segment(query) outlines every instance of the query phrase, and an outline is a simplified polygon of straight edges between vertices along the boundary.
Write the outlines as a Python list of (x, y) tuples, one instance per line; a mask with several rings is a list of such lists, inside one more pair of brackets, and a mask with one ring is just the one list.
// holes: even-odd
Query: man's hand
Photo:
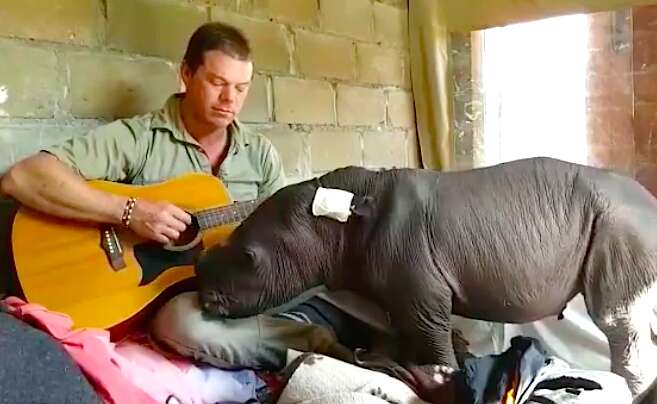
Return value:
[(175, 241), (191, 222), (191, 216), (186, 212), (180, 208), (170, 203), (158, 201), (150, 201), (143, 199), (138, 199), (135, 204), (132, 213), (129, 226), (134, 232), (142, 237), (150, 239), (166, 244)]

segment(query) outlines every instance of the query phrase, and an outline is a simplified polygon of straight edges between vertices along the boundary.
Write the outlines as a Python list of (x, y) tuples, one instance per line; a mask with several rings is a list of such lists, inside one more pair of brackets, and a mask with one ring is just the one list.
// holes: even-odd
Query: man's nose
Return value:
[(237, 94), (237, 90), (232, 86), (225, 86), (222, 91), (220, 95), (221, 100), (225, 102), (229, 102), (231, 103), (235, 101)]

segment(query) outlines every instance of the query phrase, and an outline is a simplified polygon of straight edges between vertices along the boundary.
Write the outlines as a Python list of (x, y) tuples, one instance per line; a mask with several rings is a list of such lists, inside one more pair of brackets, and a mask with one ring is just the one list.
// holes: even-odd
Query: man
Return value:
[[(20, 162), (9, 170), (2, 182), (2, 189), (23, 203), (50, 214), (75, 219), (120, 224), (127, 201), (126, 197), (109, 194), (90, 188), (83, 179), (101, 179), (139, 184), (158, 182), (189, 171), (202, 171), (219, 174), (235, 199), (246, 199), (269, 195), (285, 183), (279, 156), (266, 138), (246, 132), (234, 119), (244, 103), (253, 72), (247, 41), (235, 30), (219, 24), (211, 24), (200, 28), (191, 39), (181, 67), (181, 75), (187, 91), (183, 94), (172, 96), (161, 111), (134, 118), (119, 120), (99, 128), (84, 137), (77, 137)], [(176, 206), (160, 201), (139, 200), (134, 206), (129, 227), (141, 236), (165, 243), (176, 238), (190, 221), (189, 215)]]
[[(286, 184), (279, 154), (265, 137), (248, 131), (236, 119), (246, 98), (254, 71), (248, 41), (237, 29), (218, 22), (202, 25), (191, 37), (179, 71), (187, 91), (171, 96), (161, 110), (141, 116), (118, 120), (93, 130), (86, 136), (73, 138), (62, 144), (51, 147), (18, 163), (10, 169), (1, 182), (2, 191), (34, 209), (65, 218), (107, 223), (128, 227), (140, 236), (163, 243), (175, 240), (191, 221), (189, 214), (166, 201), (134, 199), (107, 193), (90, 187), (85, 180), (99, 179), (137, 184), (157, 183), (193, 170), (220, 176), (234, 200), (249, 200), (270, 195)], [(195, 291), (178, 295), (160, 311), (153, 323), (153, 333), (157, 339), (182, 353), (219, 366), (280, 367), (285, 364), (287, 347), (344, 356), (348, 354), (336, 341), (333, 333), (326, 328), (281, 317), (258, 316), (253, 318), (224, 321), (206, 318), (200, 309)], [(324, 314), (333, 311), (342, 313), (328, 303)], [(305, 310), (297, 309), (297, 315)]]

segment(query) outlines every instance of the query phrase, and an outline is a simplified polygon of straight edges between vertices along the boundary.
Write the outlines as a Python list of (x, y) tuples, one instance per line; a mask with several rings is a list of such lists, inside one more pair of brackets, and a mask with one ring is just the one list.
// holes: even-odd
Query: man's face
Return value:
[(227, 128), (242, 108), (247, 95), (253, 72), (252, 61), (243, 61), (233, 58), (218, 50), (204, 52), (204, 63), (193, 73), (184, 62), (182, 68), (182, 77), (185, 84), (187, 101), (193, 106), (195, 119), (218, 128)]

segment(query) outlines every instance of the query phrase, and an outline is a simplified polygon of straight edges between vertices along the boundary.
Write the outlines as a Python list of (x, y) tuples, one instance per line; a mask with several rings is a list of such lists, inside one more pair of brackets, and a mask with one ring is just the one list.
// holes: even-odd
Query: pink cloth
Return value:
[(204, 404), (208, 401), (203, 399), (198, 384), (193, 382), (188, 375), (190, 370), (194, 367), (191, 361), (180, 357), (168, 355), (168, 357), (154, 346), (144, 334), (134, 334), (117, 344), (115, 350), (122, 360), (119, 361), (123, 373), (159, 402), (165, 403), (168, 397), (173, 396), (177, 398), (179, 402), (187, 404)]
[(161, 351), (156, 345), (152, 344), (147, 335), (138, 332), (116, 344), (112, 343), (108, 332), (98, 329), (80, 329), (72, 330), (73, 324), (72, 319), (67, 315), (50, 311), (40, 305), (27, 303), (17, 297), (8, 297), (2, 302), (12, 315), (48, 333), (58, 340), (79, 366), (104, 401), (111, 404), (135, 404), (166, 403), (169, 397), (175, 397), (179, 403), (192, 404), (206, 404), (221, 401), (245, 401), (256, 396), (256, 375), (251, 371), (243, 371), (241, 375), (228, 371), (206, 367), (195, 366), (189, 359)]
[(72, 330), (73, 323), (70, 317), (66, 315), (49, 311), (40, 305), (27, 303), (16, 297), (9, 297), (4, 300), (5, 305), (10, 313), (16, 317), (46, 332), (59, 341), (66, 350), (80, 367), (87, 378), (101, 397), (106, 403), (117, 404), (131, 403), (138, 404), (148, 404), (158, 402), (127, 377), (129, 361), (124, 360), (116, 351), (110, 340), (108, 332), (94, 329), (82, 329)]

